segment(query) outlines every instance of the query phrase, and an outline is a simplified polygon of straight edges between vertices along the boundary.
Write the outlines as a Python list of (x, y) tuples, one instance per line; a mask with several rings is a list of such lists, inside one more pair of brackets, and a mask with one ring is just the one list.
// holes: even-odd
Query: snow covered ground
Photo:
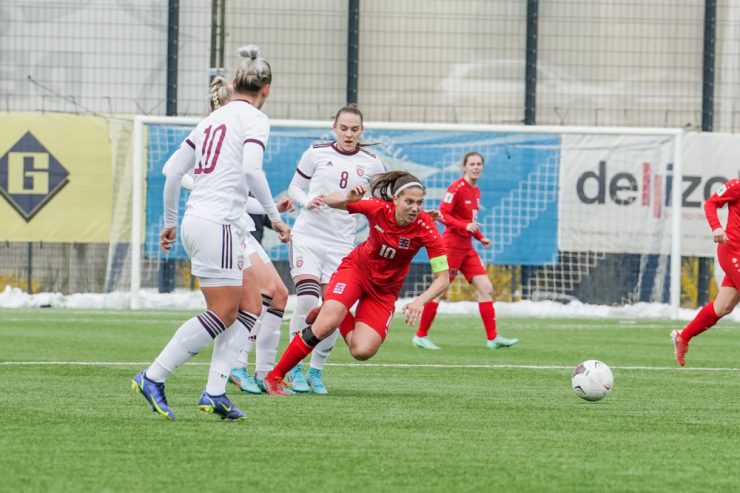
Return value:
[[(587, 305), (576, 301), (565, 304), (549, 301), (522, 301), (513, 303), (495, 302), (497, 315), (504, 316), (531, 317), (572, 317), (595, 318), (656, 319), (669, 319), (671, 311), (669, 305), (652, 303), (642, 303), (626, 306)], [(0, 295), (0, 308), (25, 308), (44, 307), (78, 309), (93, 309), (128, 310), (130, 305), (130, 292), (100, 293), (84, 293), (65, 295), (58, 293), (41, 293), (30, 295), (19, 289), (8, 287)], [(206, 307), (201, 291), (178, 290), (173, 293), (162, 294), (152, 289), (141, 291), (140, 301), (141, 309), (177, 309), (200, 310)], [(447, 314), (478, 315), (478, 307), (476, 302), (441, 302), (438, 313)], [(698, 310), (690, 309), (681, 309), (678, 316), (682, 320), (691, 320)], [(740, 314), (733, 313), (726, 318), (740, 322)], [(296, 297), (291, 296), (288, 303), (287, 311), (291, 311)], [(396, 305), (399, 310), (408, 300), (401, 299)]]

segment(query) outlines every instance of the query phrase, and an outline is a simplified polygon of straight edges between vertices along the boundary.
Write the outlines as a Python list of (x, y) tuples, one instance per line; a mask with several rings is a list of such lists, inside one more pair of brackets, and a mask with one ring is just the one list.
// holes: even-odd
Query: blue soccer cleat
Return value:
[(246, 419), (246, 414), (237, 408), (228, 398), (225, 393), (218, 396), (210, 396), (204, 389), (197, 407), (203, 412), (208, 413), (213, 413), (219, 415), (223, 419), (227, 419), (235, 421)]
[(314, 368), (310, 368), (307, 377), (307, 382), (311, 389), (314, 394), (324, 395), (329, 393), (322, 379), (322, 371)]
[(286, 376), (287, 382), (292, 390), (297, 393), (307, 393), (310, 389), (303, 372), (302, 364), (298, 363)]
[(171, 420), (175, 420), (175, 415), (168, 406), (167, 400), (165, 394), (165, 383), (155, 382), (146, 377), (145, 371), (141, 371), (132, 378), (132, 390), (137, 391), (144, 396), (151, 406), (153, 411), (166, 418)]
[(241, 391), (253, 394), (261, 394), (262, 391), (256, 381), (254, 376), (251, 376), (246, 368), (238, 368), (232, 370), (229, 376), (229, 381), (236, 385)]

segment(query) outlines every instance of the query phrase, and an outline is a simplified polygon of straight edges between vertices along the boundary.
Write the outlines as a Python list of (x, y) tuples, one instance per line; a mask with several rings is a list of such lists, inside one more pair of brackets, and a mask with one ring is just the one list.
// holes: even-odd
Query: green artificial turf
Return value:
[[(141, 396), (130, 392), (130, 379), (159, 353), (181, 322), (193, 314), (181, 312), (105, 312), (37, 309), (0, 311), (0, 471), (4, 471), (0, 491), (194, 491), (316, 492), (415, 491), (422, 492), (543, 491), (734, 491), (740, 484), (740, 374), (738, 325), (724, 322), (693, 341), (686, 369), (676, 368), (668, 333), (676, 324), (668, 321), (508, 318), (498, 320), (501, 334), (522, 340), (515, 348), (488, 350), (478, 317), (438, 317), (430, 335), (442, 351), (423, 351), (409, 344), (414, 331), (397, 318), (379, 354), (365, 364), (353, 361), (340, 339), (325, 371), (329, 396), (299, 395), (283, 398), (242, 394), (229, 385), (231, 399), (250, 416), (237, 424), (197, 413), (196, 404), (206, 380), (210, 350), (198, 355), (167, 381), (167, 396), (178, 420), (169, 422), (156, 415)], [(584, 359), (599, 359), (611, 366), (616, 381), (612, 393), (598, 403), (587, 403), (570, 390), (571, 369)]]

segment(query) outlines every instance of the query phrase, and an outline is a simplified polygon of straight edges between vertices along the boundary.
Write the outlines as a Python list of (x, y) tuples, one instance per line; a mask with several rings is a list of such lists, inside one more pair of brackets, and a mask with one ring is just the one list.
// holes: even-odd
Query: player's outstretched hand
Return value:
[(176, 235), (177, 227), (166, 227), (161, 229), (160, 236), (160, 248), (165, 252), (169, 252), (176, 239)]
[(480, 241), (482, 245), (486, 248), (488, 248), (490, 247), (492, 243), (491, 239), (487, 238), (488, 237), (483, 237)]
[(289, 226), (285, 222), (281, 221), (271, 223), (272, 228), (278, 235), (279, 240), (283, 243), (289, 243), (291, 236), (291, 231)]
[(307, 209), (313, 209), (318, 208), (324, 205), (324, 195), (318, 195), (309, 201), (307, 205)]
[(418, 300), (414, 300), (403, 307), (403, 312), (405, 315), (405, 324), (412, 326), (417, 324), (420, 318), (423, 309), (423, 305)]
[(354, 187), (347, 192), (347, 202), (350, 203), (359, 201), (363, 198), (367, 191), (367, 187), (364, 185), (359, 185)]
[(444, 220), (443, 214), (438, 210), (426, 210), (425, 212), (430, 215), (430, 216), (434, 221), (439, 222), (443, 222)]
[(713, 238), (715, 243), (725, 243), (729, 240), (724, 230), (721, 227), (714, 230), (713, 231)]
[(280, 198), (276, 204), (278, 212), (293, 212), (295, 209), (295, 203), (287, 196), (283, 196), (285, 197)]

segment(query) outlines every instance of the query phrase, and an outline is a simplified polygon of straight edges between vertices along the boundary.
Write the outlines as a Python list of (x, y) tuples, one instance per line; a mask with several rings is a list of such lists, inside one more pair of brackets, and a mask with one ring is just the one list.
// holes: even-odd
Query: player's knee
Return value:
[(369, 359), (376, 354), (377, 350), (376, 348), (368, 347), (350, 347), (350, 352), (354, 359), (361, 361), (364, 361)]
[(277, 308), (284, 309), (287, 304), (289, 293), (287, 288), (282, 282), (278, 283), (274, 286), (272, 297), (272, 306)]
[(731, 312), (734, 308), (734, 306), (731, 306), (727, 304), (715, 304), (715, 312), (718, 317), (723, 317)]

